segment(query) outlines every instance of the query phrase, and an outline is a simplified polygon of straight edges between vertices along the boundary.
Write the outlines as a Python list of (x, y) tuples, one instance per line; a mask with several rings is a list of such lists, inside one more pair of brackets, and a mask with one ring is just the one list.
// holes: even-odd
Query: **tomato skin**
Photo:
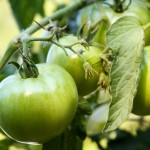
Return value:
[[(102, 71), (101, 60), (99, 54), (101, 53), (100, 49), (93, 47), (89, 47), (89, 50), (86, 50), (85, 47), (84, 47), (79, 44), (74, 46), (73, 47), (74, 51), (81, 54), (91, 65), (94, 71), (92, 71), (93, 75), (92, 77), (86, 79), (85, 76), (85, 71), (83, 66), (83, 62), (79, 56), (71, 51), (72, 50), (66, 49), (66, 50), (68, 54), (68, 57), (61, 48), (55, 45), (52, 45), (48, 53), (46, 62), (48, 63), (55, 64), (59, 65), (65, 69), (71, 74), (74, 79), (76, 83), (79, 95), (86, 95), (90, 93), (96, 89), (98, 87), (99, 75)], [(78, 41), (77, 37), (70, 35), (72, 36), (67, 36), (60, 39), (59, 42), (65, 45), (68, 45), (73, 44), (73, 43)]]
[(41, 64), (38, 65), (39, 71), (39, 76), (36, 78), (32, 78), (22, 79), (18, 74), (10, 76), (3, 80), (0, 84), (0, 126), (5, 133), (10, 137), (17, 141), (28, 143), (43, 143), (61, 134), (67, 127), (72, 120), (74, 115), (76, 111), (78, 100), (78, 95), (75, 83), (73, 79), (68, 72), (67, 72), (62, 68), (56, 65)]
[(141, 73), (138, 87), (137, 92), (137, 93), (134, 100), (132, 113), (136, 114), (137, 115), (143, 116), (148, 115), (150, 115), (150, 47), (147, 48), (149, 49), (145, 49), (144, 56), (141, 68)]

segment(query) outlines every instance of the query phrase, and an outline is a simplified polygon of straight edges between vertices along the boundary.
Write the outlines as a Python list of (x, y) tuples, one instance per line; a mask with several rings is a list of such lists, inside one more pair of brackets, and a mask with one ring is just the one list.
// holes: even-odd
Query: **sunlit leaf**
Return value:
[(123, 17), (117, 21), (112, 25), (107, 33), (106, 41), (107, 45), (112, 51), (115, 57), (113, 62), (112, 67), (110, 74), (111, 80), (111, 89), (112, 101), (110, 107), (109, 114), (109, 118), (104, 131), (108, 131), (113, 130), (117, 128), (128, 118), (130, 113), (132, 109), (133, 101), (137, 88), (140, 70), (141, 60), (143, 56), (144, 38), (144, 31), (140, 23), (136, 18), (132, 17)]

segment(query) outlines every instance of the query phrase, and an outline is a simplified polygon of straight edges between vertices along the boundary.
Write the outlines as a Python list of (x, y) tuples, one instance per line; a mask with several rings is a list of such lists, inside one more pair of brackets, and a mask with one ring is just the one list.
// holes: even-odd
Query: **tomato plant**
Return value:
[[(131, 3), (127, 9), (128, 10), (124, 10), (121, 12), (115, 12), (118, 10), (115, 10), (115, 4), (113, 8), (112, 8), (107, 4), (103, 4), (103, 7), (95, 4), (89, 6), (84, 8), (80, 12), (77, 18), (77, 22), (79, 26), (80, 25), (84, 23), (89, 21), (94, 22), (100, 18), (104, 18), (105, 14), (109, 21), (106, 23), (107, 22), (103, 22), (99, 28), (98, 32), (93, 40), (96, 41), (103, 43), (105, 42), (105, 34), (108, 28), (109, 23), (110, 21), (110, 24), (114, 23), (115, 21), (124, 16), (133, 16), (140, 20), (143, 26), (149, 23), (150, 21), (150, 12), (146, 2), (139, 0), (132, 0)], [(146, 45), (149, 45), (150, 43), (150, 29), (146, 29), (148, 30), (145, 30), (145, 39)], [(112, 7), (113, 5), (113, 1), (111, 0), (111, 1), (106, 0), (105, 2), (109, 3)], [(123, 3), (123, 7), (125, 7), (128, 5), (128, 1), (125, 1), (125, 3)]]
[[(57, 3), (43, 0), (32, 0), (21, 1), (13, 0), (9, 0), (10, 8), (14, 15), (17, 24), (20, 29), (20, 33), (14, 38), (10, 42), (6, 48), (4, 55), (0, 59), (0, 97), (0, 149), (9, 149), (18, 147), (28, 150), (34, 149), (47, 150), (81, 150), (90, 148), (90, 144), (85, 142), (87, 138), (97, 146), (91, 150), (100, 149), (122, 149), (126, 150), (149, 149), (150, 120), (145, 120), (144, 116), (150, 114), (148, 101), (150, 96), (149, 86), (149, 50), (144, 51), (145, 43), (148, 45), (150, 41), (150, 1), (146, 0), (84, 0), (72, 0), (64, 5), (59, 0), (57, 7), (53, 7)], [(10, 31), (6, 22), (4, 34), (0, 37), (8, 36), (6, 30)], [(0, 13), (0, 20), (3, 24), (2, 16), (6, 13)], [(39, 30), (44, 31), (47, 35), (40, 34)], [(18, 69), (18, 75), (12, 64)], [(49, 12), (49, 5), (54, 11)], [(130, 113), (133, 113), (142, 116), (136, 116)], [(0, 46), (3, 44), (0, 38)], [(46, 61), (47, 64), (40, 64)], [(5, 139), (1, 139), (2, 134)], [(85, 143), (88, 147), (83, 147)], [(11, 30), (13, 32), (13, 24)], [(135, 96), (136, 90), (138, 94)], [(35, 146), (32, 144), (40, 144)]]
[(47, 141), (57, 136), (63, 132), (67, 127), (73, 118), (76, 111), (78, 100), (78, 96), (76, 86), (71, 76), (62, 68), (56, 65), (38, 64), (39, 72), (39, 76), (36, 78), (32, 78), (22, 79), (19, 74), (12, 75), (2, 81), (0, 85), (0, 126), (5, 133), (12, 138), (17, 141), (28, 143), (42, 143)]
[(137, 93), (135, 97), (133, 105), (133, 109), (132, 112), (137, 115), (150, 115), (150, 47), (146, 47), (148, 48), (145, 48), (144, 56), (141, 68), (141, 74), (138, 87)]
[[(86, 95), (95, 90), (98, 86), (99, 76), (102, 71), (102, 65), (100, 57), (101, 51), (101, 50), (95, 47), (91, 46), (90, 45), (89, 50), (84, 47), (80, 44), (76, 44), (78, 45), (73, 46), (73, 48), (76, 53), (75, 53), (68, 49), (66, 49), (68, 54), (68, 57), (61, 48), (55, 45), (52, 45), (48, 53), (47, 58), (47, 63), (56, 64), (57, 64), (63, 67), (64, 68), (71, 74), (75, 81), (77, 86), (78, 92), (81, 95)], [(78, 41), (77, 37), (73, 36), (66, 36), (60, 39), (60, 43), (67, 44), (69, 45), (74, 43)], [(87, 64), (85, 63), (84, 63), (80, 56), (76, 54), (77, 53), (81, 55), (90, 65), (91, 67), (91, 71), (89, 70), (85, 70), (87, 69), (83, 67)], [(91, 73), (91, 75), (86, 78), (86, 74), (88, 74)]]

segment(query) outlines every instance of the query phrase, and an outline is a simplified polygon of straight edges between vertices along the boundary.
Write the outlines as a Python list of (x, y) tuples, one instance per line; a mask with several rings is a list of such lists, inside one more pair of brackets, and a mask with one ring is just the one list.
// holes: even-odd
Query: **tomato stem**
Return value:
[(35, 38), (31, 38), (27, 39), (27, 43), (29, 43), (35, 41), (43, 41), (50, 42), (56, 45), (61, 48), (62, 48), (62, 49), (68, 57), (68, 54), (66, 50), (66, 48), (70, 49), (73, 53), (77, 54), (83, 61), (84, 62), (85, 62), (84, 58), (78, 53), (75, 51), (74, 51), (72, 47), (78, 44), (80, 44), (84, 46), (84, 47), (88, 47), (88, 43), (84, 40), (82, 39), (72, 44), (68, 45), (62, 45), (61, 43), (57, 42), (58, 41), (53, 39), (54, 34), (53, 33), (50, 37), (44, 38), (46, 37)]
[(39, 74), (38, 70), (35, 64), (32, 60), (30, 56), (29, 55), (28, 42), (28, 38), (24, 38), (26, 39), (23, 39), (22, 44), (23, 45), (21, 50), (20, 51), (21, 56), (23, 61), (22, 65), (19, 66), (21, 67), (17, 67), (19, 71), (20, 75), (23, 79), (30, 78), (37, 78)]
[(52, 40), (53, 35), (49, 36), (51, 37), (42, 37), (34, 38), (30, 38), (28, 39), (28, 43), (37, 41), (41, 41), (50, 42), (51, 38)]
[(51, 41), (51, 42), (56, 45), (60, 47), (60, 49), (61, 47), (63, 51), (64, 51), (67, 56), (68, 56), (68, 54), (64, 46), (56, 41), (54, 40)]
[(83, 65), (83, 67), (85, 71), (85, 79), (88, 79), (89, 77), (89, 79), (95, 75), (93, 74), (94, 72), (97, 76), (98, 74), (99, 73), (95, 71), (89, 62), (85, 62)]

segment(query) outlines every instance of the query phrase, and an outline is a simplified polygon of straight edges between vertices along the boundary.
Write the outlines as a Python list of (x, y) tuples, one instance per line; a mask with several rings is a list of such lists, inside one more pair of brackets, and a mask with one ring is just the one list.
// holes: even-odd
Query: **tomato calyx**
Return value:
[(24, 79), (29, 78), (37, 78), (39, 74), (38, 69), (35, 64), (31, 58), (29, 54), (30, 54), (28, 48), (28, 42), (26, 38), (25, 41), (24, 39), (22, 43), (23, 47), (23, 48), (19, 50), (21, 51), (19, 51), (22, 59), (22, 64), (20, 65), (16, 62), (12, 61), (14, 62), (9, 62), (9, 64), (13, 64), (18, 70), (21, 77), (22, 78)]
[(29, 78), (37, 78), (39, 74), (38, 71), (37, 67), (36, 66), (32, 60), (28, 58), (26, 58), (26, 57), (22, 55), (23, 62), (22, 65), (20, 65), (16, 62), (12, 61), (13, 62), (9, 62), (9, 64), (13, 64), (18, 70), (21, 77), (22, 78), (24, 79)]
[(89, 62), (86, 61), (83, 65), (83, 67), (85, 71), (85, 79), (86, 79), (90, 78), (94, 76), (93, 72), (94, 73), (95, 72), (98, 76), (98, 72), (95, 71)]
[(109, 75), (105, 74), (107, 73), (102, 73), (99, 75), (99, 79), (98, 84), (101, 88), (108, 89), (109, 91), (110, 85), (110, 80)]

